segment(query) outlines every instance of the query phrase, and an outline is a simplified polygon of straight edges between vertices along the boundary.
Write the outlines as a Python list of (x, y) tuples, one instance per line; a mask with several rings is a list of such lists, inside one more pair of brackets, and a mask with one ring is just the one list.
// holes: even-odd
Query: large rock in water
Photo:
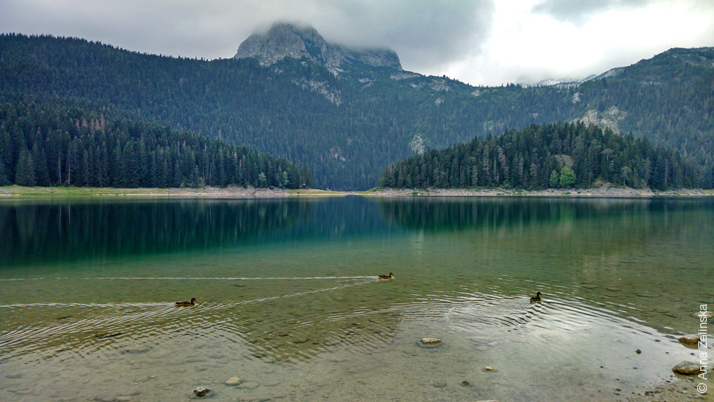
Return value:
[(388, 67), (400, 71), (402, 70), (398, 55), (390, 49), (355, 49), (328, 43), (312, 26), (301, 26), (285, 23), (276, 23), (264, 34), (256, 33), (249, 36), (239, 47), (234, 59), (253, 58), (259, 60), (262, 65), (271, 65), (287, 57), (299, 59), (305, 58), (336, 73), (338, 69), (346, 64), (361, 64), (376, 67)]
[(700, 370), (700, 365), (696, 362), (686, 361), (682, 361), (672, 368), (673, 372), (686, 375), (694, 375), (699, 374)]
[(697, 345), (700, 340), (700, 336), (696, 334), (688, 334), (678, 338), (679, 342), (686, 345)]

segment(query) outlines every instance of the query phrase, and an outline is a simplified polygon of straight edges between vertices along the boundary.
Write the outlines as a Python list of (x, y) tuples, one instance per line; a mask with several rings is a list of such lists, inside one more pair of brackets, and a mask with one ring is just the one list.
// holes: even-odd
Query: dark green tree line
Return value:
[(143, 187), (224, 186), (228, 185), (291, 188), (309, 187), (312, 183), (310, 171), (305, 167), (301, 168), (288, 161), (192, 133), (178, 131), (165, 126), (121, 120), (74, 108), (61, 108), (25, 102), (0, 103), (0, 184), (16, 184), (26, 186), (55, 186), (60, 185), (106, 187)]
[(666, 147), (654, 146), (647, 139), (618, 135), (608, 129), (604, 130), (594, 125), (587, 126), (582, 123), (559, 123), (550, 125), (532, 125), (520, 131), (510, 130), (499, 136), (492, 136), (453, 146), (443, 150), (432, 150), (412, 157), (387, 168), (382, 176), (379, 186), (397, 188), (431, 188), (505, 187), (509, 188), (538, 189), (560, 187), (589, 187), (600, 184), (609, 183), (636, 188), (666, 189), (679, 188), (706, 187), (706, 183), (698, 166), (683, 159), (678, 151)]
[[(590, 112), (607, 115), (616, 108), (617, 112), (610, 117), (623, 132), (633, 132), (636, 137), (647, 137), (655, 145), (668, 145), (680, 150), (683, 158), (700, 163), (708, 187), (714, 184), (714, 85), (714, 49), (673, 49), (655, 57), (581, 84), (556, 87), (524, 87), (512, 84), (496, 87), (475, 87), (444, 77), (430, 77), (406, 74), (387, 68), (347, 67), (336, 76), (325, 68), (300, 60), (287, 59), (267, 67), (251, 59), (198, 60), (142, 54), (80, 39), (0, 34), (0, 100), (28, 100), (53, 106), (76, 107), (86, 110), (111, 110), (111, 114), (123, 119), (150, 122), (215, 138), (287, 159), (311, 168), (317, 186), (341, 189), (364, 189), (376, 185), (385, 166), (415, 154), (410, 144), (419, 134), (426, 148), (440, 148), (511, 129), (578, 119)], [(4, 172), (8, 180), (15, 178)]]

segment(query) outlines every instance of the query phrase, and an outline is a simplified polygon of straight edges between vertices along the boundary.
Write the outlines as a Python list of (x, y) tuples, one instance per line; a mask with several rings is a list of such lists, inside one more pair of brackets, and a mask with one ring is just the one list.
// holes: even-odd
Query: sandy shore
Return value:
[(419, 196), (444, 197), (488, 197), (511, 196), (538, 197), (561, 197), (626, 198), (669, 197), (691, 197), (714, 196), (714, 190), (690, 189), (683, 189), (657, 192), (647, 189), (618, 188), (607, 186), (585, 189), (552, 189), (532, 191), (509, 189), (382, 189), (368, 192), (363, 195), (378, 197), (396, 197)]

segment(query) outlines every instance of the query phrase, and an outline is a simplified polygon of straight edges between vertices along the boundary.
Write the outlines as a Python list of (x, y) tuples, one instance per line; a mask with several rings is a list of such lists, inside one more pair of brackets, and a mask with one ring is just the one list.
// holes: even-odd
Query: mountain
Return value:
[[(711, 183), (714, 151), (714, 48), (676, 49), (588, 81), (564, 86), (525, 87), (513, 84), (497, 87), (474, 87), (446, 77), (427, 76), (402, 70), (396, 55), (388, 51), (350, 49), (327, 42), (312, 28), (277, 24), (266, 33), (252, 36), (239, 46), (238, 57), (209, 61), (142, 54), (80, 39), (10, 34), (0, 36), (0, 101), (30, 100), (39, 104), (105, 111), (120, 119), (168, 125), (282, 157), (310, 168), (317, 188), (364, 189), (377, 185), (383, 170), (391, 164), (418, 153), (537, 124), (546, 124), (561, 121), (586, 121), (649, 139), (654, 146), (671, 145), (682, 152), (682, 157), (697, 162), (706, 183)], [(370, 54), (381, 55), (371, 61)]]
[(252, 58), (259, 60), (261, 65), (269, 66), (287, 57), (295, 59), (300, 59), (304, 58), (335, 73), (339, 73), (342, 69), (350, 65), (357, 66), (387, 67), (396, 70), (402, 70), (399, 58), (394, 51), (387, 49), (352, 49), (342, 46), (327, 43), (323, 37), (311, 26), (301, 26), (285, 23), (275, 23), (266, 34), (253, 34), (242, 43), (234, 57), (235, 59)]

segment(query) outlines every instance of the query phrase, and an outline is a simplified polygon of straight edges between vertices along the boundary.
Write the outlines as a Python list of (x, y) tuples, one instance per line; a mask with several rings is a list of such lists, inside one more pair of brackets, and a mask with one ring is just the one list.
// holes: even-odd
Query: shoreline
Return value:
[(240, 187), (164, 188), (96, 188), (74, 187), (36, 187), (6, 186), (0, 188), (0, 199), (41, 198), (94, 198), (117, 197), (142, 198), (217, 198), (236, 199), (316, 197), (318, 198), (327, 197), (359, 196), (381, 198), (418, 197), (558, 197), (581, 198), (618, 198), (693, 197), (714, 197), (714, 190), (692, 189), (683, 189), (663, 191), (654, 191), (647, 189), (617, 188), (608, 186), (584, 189), (551, 189), (530, 191), (524, 190), (495, 188), (467, 189), (375, 189), (364, 191), (338, 191), (315, 189), (244, 188)]
[(654, 191), (646, 189), (618, 188), (607, 186), (584, 189), (551, 189), (530, 191), (514, 189), (379, 189), (361, 193), (366, 196), (377, 197), (503, 197), (556, 197), (587, 198), (642, 198), (665, 197), (714, 197), (714, 190), (692, 189), (683, 189), (663, 191)]
[(74, 187), (33, 187), (7, 186), (0, 188), (0, 199), (43, 198), (109, 198), (113, 197), (144, 198), (216, 198), (239, 199), (274, 198), (317, 197), (336, 197), (350, 195), (354, 193), (314, 189), (293, 189), (259, 188), (228, 187), (222, 188), (213, 187), (191, 188), (96, 188)]

